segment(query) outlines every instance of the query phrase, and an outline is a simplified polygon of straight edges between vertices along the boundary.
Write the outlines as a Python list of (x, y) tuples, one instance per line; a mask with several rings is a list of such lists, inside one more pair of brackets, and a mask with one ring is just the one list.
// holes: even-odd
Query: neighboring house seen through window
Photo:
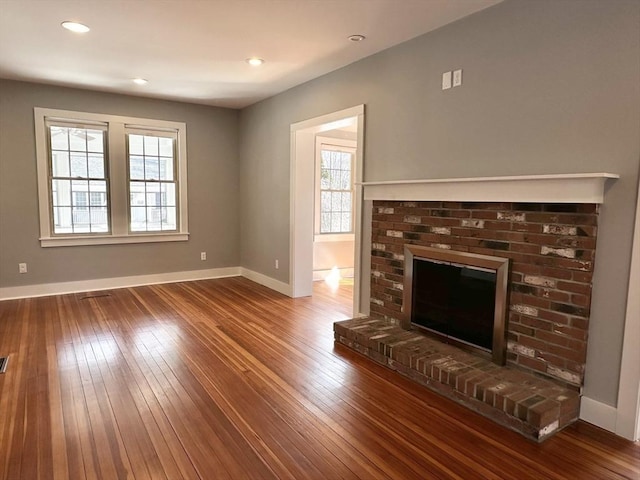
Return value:
[(87, 113), (35, 108), (41, 239), (42, 246), (54, 246), (187, 240), (186, 125), (182, 123)]

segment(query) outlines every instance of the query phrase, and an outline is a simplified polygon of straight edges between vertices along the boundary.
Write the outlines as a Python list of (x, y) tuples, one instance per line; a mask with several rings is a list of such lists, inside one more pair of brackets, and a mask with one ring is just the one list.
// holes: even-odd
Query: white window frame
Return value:
[[(314, 214), (314, 242), (328, 242), (351, 241), (355, 239), (354, 227), (355, 223), (355, 186), (356, 152), (357, 142), (352, 140), (321, 136), (317, 134), (315, 144), (315, 191)], [(323, 146), (328, 146), (335, 150), (345, 151), (352, 154), (351, 176), (352, 196), (352, 231), (343, 233), (320, 233), (320, 216), (321, 206), (320, 202), (321, 194), (320, 178), (321, 172), (321, 151)]]
[[(42, 247), (50, 247), (180, 241), (188, 241), (187, 168), (186, 135), (186, 124), (181, 122), (63, 110), (34, 107), (40, 224), (40, 241)], [(52, 210), (49, 185), (49, 158), (48, 134), (46, 126), (46, 119), (69, 122), (103, 122), (108, 125), (107, 134), (108, 142), (107, 147), (106, 168), (109, 173), (109, 185), (111, 232), (103, 234), (54, 234), (52, 228)], [(126, 129), (148, 130), (157, 133), (161, 131), (176, 132), (176, 151), (178, 194), (178, 223), (176, 231), (129, 232), (129, 204), (126, 137)]]

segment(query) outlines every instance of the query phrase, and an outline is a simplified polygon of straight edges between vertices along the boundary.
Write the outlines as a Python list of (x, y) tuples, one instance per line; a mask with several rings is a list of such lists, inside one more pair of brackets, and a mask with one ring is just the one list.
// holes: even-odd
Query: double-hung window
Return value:
[(177, 205), (176, 200), (177, 184), (175, 168), (175, 150), (176, 136), (165, 132), (138, 132), (130, 129), (127, 134), (128, 172), (130, 228), (132, 232), (175, 231), (177, 227)]
[(329, 239), (344, 239), (345, 235), (353, 235), (354, 229), (354, 187), (353, 181), (355, 153), (354, 142), (343, 140), (317, 138), (317, 151), (316, 171), (317, 178), (316, 187), (316, 240)]
[[(110, 229), (107, 200), (108, 178), (105, 159), (106, 149), (106, 124), (73, 124), (60, 121), (46, 121), (49, 156), (49, 178), (48, 185), (50, 198), (51, 218), (51, 227), (55, 235), (98, 233), (108, 233)], [(89, 202), (89, 195), (93, 200), (95, 195), (101, 195), (99, 202)]]
[(187, 240), (187, 188), (186, 127), (184, 123), (89, 113), (35, 108), (35, 117), (41, 240), (42, 246), (55, 246), (150, 242)]

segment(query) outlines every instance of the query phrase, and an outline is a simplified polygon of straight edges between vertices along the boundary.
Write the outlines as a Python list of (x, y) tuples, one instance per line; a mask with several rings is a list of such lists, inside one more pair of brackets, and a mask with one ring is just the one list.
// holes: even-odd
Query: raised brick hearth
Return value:
[[(336, 340), (349, 346), (469, 406), (532, 438), (542, 439), (578, 418), (580, 392), (583, 384), (597, 227), (598, 204), (583, 204), (410, 201), (377, 201), (373, 201), (371, 269), (371, 321), (380, 322), (363, 326), (358, 323), (336, 325)], [(425, 335), (400, 329), (403, 312), (404, 244), (417, 245), (510, 258), (511, 263), (508, 299), (507, 340), (507, 366), (501, 367), (433, 339), (419, 340)], [(430, 353), (437, 346), (433, 364), (421, 356), (425, 347)], [(532, 388), (514, 390), (513, 377), (517, 385)], [(460, 385), (460, 371), (467, 368), (464, 379)], [(474, 376), (471, 372), (480, 368), (480, 374)], [(418, 346), (416, 352), (406, 350)], [(355, 325), (357, 331), (348, 333)]]
[(578, 418), (580, 394), (574, 390), (511, 367), (499, 367), (492, 362), (433, 339), (417, 331), (407, 331), (385, 319), (359, 318), (334, 323), (335, 340), (383, 365), (387, 366), (436, 391), (536, 441), (541, 441)]

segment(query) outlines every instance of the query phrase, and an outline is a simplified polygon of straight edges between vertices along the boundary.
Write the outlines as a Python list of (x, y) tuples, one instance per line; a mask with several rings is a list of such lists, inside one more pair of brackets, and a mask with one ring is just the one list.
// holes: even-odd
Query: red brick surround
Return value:
[(572, 204), (373, 201), (371, 314), (399, 321), (403, 302), (404, 244), (413, 244), (511, 258), (511, 275), (507, 331), (508, 345), (507, 364), (536, 372), (578, 388), (583, 383), (597, 226), (598, 204)]

